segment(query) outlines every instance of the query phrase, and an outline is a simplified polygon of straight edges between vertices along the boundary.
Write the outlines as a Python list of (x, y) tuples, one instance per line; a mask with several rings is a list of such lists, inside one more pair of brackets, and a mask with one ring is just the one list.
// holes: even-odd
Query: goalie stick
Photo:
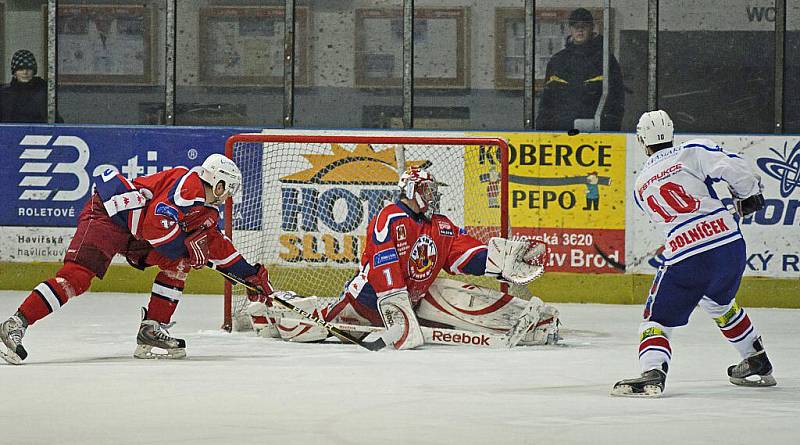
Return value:
[[(316, 323), (324, 328), (333, 335), (345, 342), (355, 344), (371, 351), (377, 351), (383, 349), (386, 345), (383, 339), (379, 338), (374, 341), (362, 341), (345, 331), (319, 317), (309, 313), (285, 300), (273, 294), (269, 297), (277, 303), (294, 312)], [(205, 265), (231, 281), (240, 284), (249, 289), (257, 292), (264, 293), (264, 290), (259, 286), (254, 286), (248, 283), (242, 278), (220, 270), (215, 267), (213, 263), (210, 262)]]

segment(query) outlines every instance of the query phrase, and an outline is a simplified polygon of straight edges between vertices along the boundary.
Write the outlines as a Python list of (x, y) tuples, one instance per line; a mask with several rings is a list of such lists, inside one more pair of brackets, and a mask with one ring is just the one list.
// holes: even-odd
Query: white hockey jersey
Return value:
[(760, 179), (738, 155), (725, 152), (713, 141), (706, 139), (694, 139), (677, 146), (661, 150), (649, 157), (635, 183), (634, 196), (635, 201), (651, 220), (663, 228), (666, 238), (664, 253), (665, 265), (673, 264), (691, 256), (742, 238), (737, 221), (717, 195), (712, 186), (714, 182), (725, 181), (735, 199), (742, 199), (761, 192)]

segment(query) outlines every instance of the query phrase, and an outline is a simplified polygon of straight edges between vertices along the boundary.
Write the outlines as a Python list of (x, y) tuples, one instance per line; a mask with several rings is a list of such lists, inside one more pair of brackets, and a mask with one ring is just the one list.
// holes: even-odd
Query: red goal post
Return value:
[[(226, 202), (224, 217), (225, 232), (248, 261), (266, 265), (274, 288), (294, 291), (301, 295), (336, 297), (358, 269), (368, 220), (386, 203), (393, 199), (400, 173), (409, 165), (421, 166), (431, 171), (439, 182), (442, 195), (441, 212), (471, 235), (485, 242), (492, 236), (509, 237), (511, 232), (508, 207), (509, 148), (505, 140), (493, 137), (459, 137), (428, 135), (395, 135), (337, 134), (236, 134), (226, 141), (225, 154), (237, 163), (243, 175), (242, 191), (235, 200)], [(247, 304), (244, 288), (225, 283), (223, 329), (231, 330)], [(242, 315), (237, 322), (247, 323)]]

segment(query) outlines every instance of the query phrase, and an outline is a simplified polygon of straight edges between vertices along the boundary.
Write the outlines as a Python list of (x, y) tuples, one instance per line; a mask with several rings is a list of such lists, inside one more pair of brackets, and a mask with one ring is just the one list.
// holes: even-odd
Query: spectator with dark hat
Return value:
[(47, 85), (45, 80), (37, 75), (37, 65), (35, 57), (30, 51), (22, 49), (15, 52), (11, 61), (11, 68), (12, 78), (11, 82), (0, 89), (0, 122), (33, 123), (44, 123), (48, 122), (47, 99)]
[[(601, 98), (603, 87), (603, 36), (594, 32), (594, 19), (590, 11), (582, 7), (571, 12), (568, 19), (570, 34), (567, 39), (565, 48), (554, 55), (547, 64), (544, 88), (536, 118), (536, 130), (570, 130), (575, 128), (575, 119), (593, 119)], [(616, 58), (611, 53), (609, 63), (608, 95), (601, 115), (600, 130), (613, 131), (620, 130), (624, 109), (624, 89), (621, 70)]]

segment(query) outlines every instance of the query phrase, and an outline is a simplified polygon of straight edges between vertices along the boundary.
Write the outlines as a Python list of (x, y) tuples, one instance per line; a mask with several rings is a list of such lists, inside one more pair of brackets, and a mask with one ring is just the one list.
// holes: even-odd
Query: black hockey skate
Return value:
[[(186, 357), (185, 346), (185, 340), (177, 338), (171, 337), (167, 330), (171, 325), (164, 325), (157, 321), (147, 319), (147, 310), (142, 308), (142, 320), (137, 337), (137, 347), (134, 353), (134, 358), (145, 359), (181, 359)], [(165, 352), (154, 351), (154, 347)]]
[(21, 314), (17, 313), (5, 321), (0, 325), (0, 338), (7, 349), (6, 351), (0, 350), (0, 356), (6, 361), (11, 364), (19, 365), (27, 357), (27, 353), (21, 342), (27, 327), (27, 322)]
[(613, 396), (636, 397), (658, 397), (663, 393), (666, 379), (666, 373), (659, 369), (652, 369), (642, 373), (641, 377), (619, 381), (613, 387), (610, 394)]
[(753, 387), (762, 386), (774, 386), (778, 383), (772, 375), (772, 366), (767, 356), (759, 337), (754, 342), (756, 353), (744, 359), (738, 364), (730, 366), (727, 370), (730, 382), (739, 386), (749, 386)]

